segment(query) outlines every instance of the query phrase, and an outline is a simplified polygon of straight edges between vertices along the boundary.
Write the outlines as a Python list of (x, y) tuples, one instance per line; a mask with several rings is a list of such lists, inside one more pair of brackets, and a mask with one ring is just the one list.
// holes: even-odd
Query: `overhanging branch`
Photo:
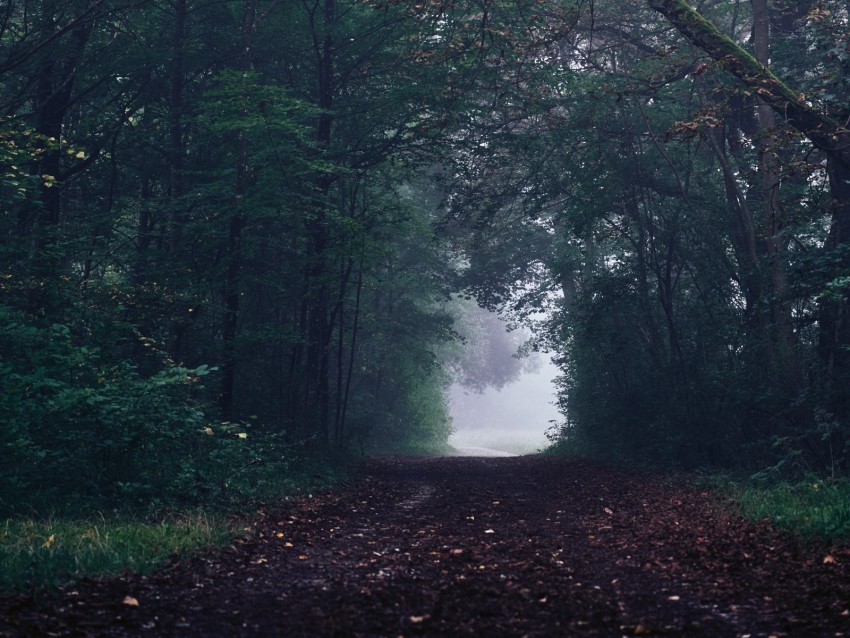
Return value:
[(803, 96), (795, 92), (772, 73), (770, 69), (762, 65), (748, 52), (718, 30), (716, 26), (699, 14), (683, 0), (647, 0), (650, 7), (665, 16), (690, 42), (704, 51), (737, 77), (792, 126), (803, 134), (816, 146), (850, 169), (850, 132), (838, 122), (819, 112), (806, 102)]

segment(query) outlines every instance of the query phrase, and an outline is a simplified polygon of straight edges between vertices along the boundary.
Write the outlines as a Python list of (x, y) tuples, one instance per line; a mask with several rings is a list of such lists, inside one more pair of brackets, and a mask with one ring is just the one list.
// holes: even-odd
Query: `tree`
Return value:
[[(826, 156), (826, 170), (833, 202), (829, 237), (824, 248), (840, 255), (846, 252), (844, 247), (850, 239), (850, 146), (850, 134), (842, 124), (829, 114), (808, 103), (804, 95), (794, 91), (766, 66), (764, 25), (757, 33), (755, 58), (728, 38), (724, 37), (714, 26), (681, 0), (649, 0), (649, 6), (666, 16), (682, 34), (720, 63), (758, 95), (758, 99), (810, 140)], [(847, 382), (850, 378), (850, 323), (846, 320), (847, 292), (843, 284), (847, 264), (840, 258), (828, 284), (829, 292), (822, 296), (819, 323), (820, 356), (825, 370), (825, 387), (828, 397), (827, 410), (846, 423), (848, 409)], [(756, 1), (757, 21), (763, 26), (767, 20), (766, 7)], [(767, 181), (774, 180), (775, 168), (765, 171)], [(769, 124), (767, 114), (760, 110), (761, 122)]]

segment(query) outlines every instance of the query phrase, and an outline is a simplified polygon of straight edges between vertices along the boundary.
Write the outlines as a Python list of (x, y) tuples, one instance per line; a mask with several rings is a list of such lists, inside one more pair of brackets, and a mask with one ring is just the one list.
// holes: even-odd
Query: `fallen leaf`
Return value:
[(304, 561), (308, 560), (310, 558), (306, 555), (302, 555), (304, 554), (298, 556), (298, 559)]
[(837, 560), (835, 556), (831, 555), (826, 555), (823, 560), (823, 564), (837, 564)]
[(140, 603), (137, 599), (133, 597), (128, 595), (123, 599), (122, 604), (129, 606), (133, 606), (138, 607)]
[(430, 617), (430, 616), (426, 614), (421, 616), (413, 615), (409, 617), (409, 621), (414, 624), (418, 624), (421, 623)]
[(483, 532), (486, 534), (492, 534), (496, 532), (492, 529), (488, 529)]
[(670, 601), (678, 601), (680, 600), (680, 596), (676, 595), (672, 595), (668, 597), (669, 602)]
[(603, 510), (606, 514), (611, 515), (615, 514), (614, 513), (610, 508), (606, 507)]
[(459, 555), (463, 554), (464, 549), (451, 549), (450, 552), (451, 555)]
[(42, 548), (49, 548), (55, 543), (56, 537), (54, 534), (51, 534), (42, 545)]

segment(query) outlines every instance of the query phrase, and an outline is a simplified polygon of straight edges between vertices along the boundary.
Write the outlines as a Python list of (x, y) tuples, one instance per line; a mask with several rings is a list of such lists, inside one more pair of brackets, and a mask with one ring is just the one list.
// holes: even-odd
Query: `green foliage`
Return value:
[(15, 208), (32, 195), (34, 188), (39, 182), (39, 177), (31, 174), (28, 169), (34, 159), (38, 156), (36, 143), (40, 141), (33, 131), (24, 127), (21, 122), (8, 118), (2, 118), (0, 122), (0, 187), (0, 201), (3, 205), (2, 221), (5, 228), (11, 232), (11, 215), (15, 212)]
[[(570, 89), (570, 104), (534, 137), (536, 157), (545, 158), (545, 169), (534, 164), (522, 125), (491, 154), (511, 158), (511, 163), (490, 162), (494, 176), (521, 183), (528, 200), (495, 197), (476, 219), (501, 281), (482, 278), (484, 295), (522, 315), (528, 299), (548, 294), (562, 296), (548, 322), (540, 323), (539, 344), (557, 352), (563, 368), (560, 403), (566, 420), (549, 433), (559, 449), (667, 468), (715, 466), (776, 469), (781, 476), (799, 478), (801, 471), (836, 476), (847, 473), (846, 321), (847, 285), (847, 259), (843, 220), (828, 197), (842, 202), (842, 185), (829, 182), (822, 163), (810, 162), (811, 146), (784, 127), (782, 112), (775, 114), (778, 127), (766, 141), (752, 86), (744, 86), (725, 72), (726, 64), (693, 66), (703, 51), (685, 46), (665, 50), (644, 37), (670, 25), (647, 12), (645, 3), (597, 3), (578, 33), (606, 32), (590, 53), (578, 46), (563, 55), (570, 62), (550, 72), (551, 81)], [(807, 96), (810, 87), (834, 114), (845, 75), (836, 18), (845, 8), (829, 4), (789, 6), (773, 14), (771, 54), (778, 75)], [(705, 7), (728, 34), (727, 43), (747, 41), (751, 26), (744, 4)], [(549, 233), (548, 252), (525, 238), (523, 251), (543, 260), (547, 276), (516, 278), (518, 236)], [(537, 228), (520, 220), (507, 240), (490, 230), (515, 217), (519, 205)], [(764, 191), (776, 170), (775, 203)], [(768, 154), (776, 153), (777, 167), (764, 164)]]
[(180, 516), (153, 521), (101, 515), (85, 519), (7, 519), (0, 524), (0, 591), (10, 593), (49, 588), (65, 584), (79, 578), (115, 575), (126, 570), (144, 573), (151, 571), (174, 555), (222, 543), (232, 538), (235, 532), (223, 517), (211, 517), (203, 513), (187, 513)]
[(3, 455), (9, 460), (0, 471), (3, 509), (65, 505), (70, 508), (137, 505), (165, 492), (180, 468), (181, 458), (200, 436), (205, 417), (200, 405), (191, 399), (191, 393), (209, 371), (205, 365), (191, 370), (169, 365), (146, 377), (127, 360), (111, 360), (100, 346), (73, 334), (71, 325), (57, 323), (43, 324), (6, 306), (0, 306), (0, 393), (4, 398), (4, 426), (1, 434)]
[[(142, 373), (142, 368), (153, 368), (150, 360), (141, 367), (96, 344), (100, 335), (122, 333), (122, 326), (107, 321), (99, 326), (99, 334), (81, 335), (93, 326), (80, 320), (70, 324), (44, 324), (21, 312), (0, 305), (0, 393), (4, 398), (3, 428), (0, 432), (0, 447), (7, 462), (0, 469), (0, 508), (5, 512), (39, 512), (68, 513), (105, 509), (152, 512), (202, 504), (228, 509), (270, 499), (315, 482), (313, 476), (333, 474), (313, 468), (302, 470), (304, 451), (283, 441), (283, 434), (266, 431), (250, 423), (226, 424), (215, 422), (203, 400), (203, 381), (216, 373), (205, 365), (189, 369), (161, 361), (152, 372)], [(152, 340), (135, 334), (125, 336), (150, 359), (161, 359)]]
[[(0, 511), (74, 512), (104, 509), (158, 512), (202, 503), (214, 507), (244, 507), (341, 472), (350, 448), (432, 450), (444, 447), (450, 428), (443, 397), (442, 347), (455, 336), (441, 307), (453, 272), (434, 233), (436, 197), (423, 204), (416, 167), (436, 156), (419, 142), (439, 143), (449, 96), (432, 89), (445, 67), (416, 57), (426, 48), (448, 52), (431, 37), (433, 28), (456, 29), (441, 14), (397, 5), (380, 12), (364, 3), (346, 2), (334, 16), (289, 3), (272, 4), (246, 27), (238, 1), (191, 7), (160, 2), (111, 8), (108, 21), (73, 4), (60, 8), (39, 2), (10, 4), (0, 47), (11, 54), (0, 79), (0, 102), (9, 116), (0, 120), (0, 394), (3, 412), (0, 424)], [(23, 36), (12, 25), (31, 23), (41, 31)], [(52, 24), (71, 25), (66, 31), (51, 33)], [(337, 46), (315, 48), (329, 37)]]
[(842, 542), (850, 538), (850, 484), (846, 480), (836, 481), (824, 481), (811, 476), (808, 480), (797, 483), (780, 482), (769, 485), (753, 485), (732, 488), (732, 496), (745, 516), (754, 520), (768, 520), (780, 527), (805, 538), (817, 538), (830, 542)]
[(350, 458), (344, 453), (330, 453), (325, 450), (287, 443), (283, 435), (249, 422), (236, 424), (222, 423), (205, 426), (200, 436), (193, 441), (194, 447), (185, 453), (163, 497), (162, 507), (192, 507), (196, 502), (208, 505), (219, 511), (241, 511), (262, 503), (273, 502), (298, 491), (319, 489), (345, 479)]
[[(804, 140), (781, 125), (767, 136), (760, 128), (755, 92), (685, 45), (644, 1), (577, 3), (492, 1), (482, 19), (480, 3), (370, 3), (340, 0), (333, 12), (296, 3), (271, 3), (243, 26), (243, 4), (143, 3), (80, 14), (81, 6), (39, 2), (11, 3), (0, 47), (11, 55), (0, 80), (0, 250), (0, 453), (0, 507), (14, 511), (107, 508), (162, 510), (201, 502), (226, 507), (268, 499), (338, 465), (347, 452), (443, 450), (451, 428), (443, 395), (462, 331), (451, 311), (451, 295), (465, 294), (537, 331), (528, 348), (553, 352), (562, 366), (561, 401), (566, 421), (552, 432), (557, 444), (598, 455), (671, 467), (748, 465), (840, 474), (847, 471), (848, 411), (848, 254), (828, 196), (839, 186)], [(776, 74), (836, 120), (846, 121), (847, 61), (841, 3), (833, 0), (772, 15)], [(474, 349), (476, 366), (459, 372), (472, 386), (500, 385), (518, 371), (518, 363), (493, 355), (515, 345), (482, 339)], [(749, 39), (748, 4), (708, 7), (732, 43)], [(768, 199), (764, 183), (775, 172), (777, 205)], [(765, 165), (767, 141), (776, 146), (776, 171)], [(12, 25), (33, 23), (36, 32), (18, 33)]]
[[(435, 370), (431, 375), (422, 377), (414, 373), (403, 384), (394, 384), (394, 388), (402, 399), (367, 410), (360, 411), (355, 418), (361, 420), (361, 427), (365, 427), (369, 437), (363, 442), (363, 451), (367, 453), (422, 454), (443, 454), (449, 451), (447, 441), (452, 431), (452, 427), (444, 393), (449, 383), (448, 376)], [(382, 400), (386, 401), (386, 397), (380, 396)]]

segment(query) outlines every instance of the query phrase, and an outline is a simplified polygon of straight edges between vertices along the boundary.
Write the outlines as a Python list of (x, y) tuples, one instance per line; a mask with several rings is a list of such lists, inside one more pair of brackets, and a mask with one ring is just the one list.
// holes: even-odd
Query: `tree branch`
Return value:
[(707, 53), (743, 82), (792, 126), (804, 135), (816, 146), (850, 169), (850, 132), (838, 122), (820, 113), (805, 101), (804, 97), (794, 91), (779, 79), (766, 67), (761, 64), (748, 52), (718, 30), (716, 26), (699, 14), (683, 0), (647, 0), (650, 7), (663, 15), (692, 43)]

